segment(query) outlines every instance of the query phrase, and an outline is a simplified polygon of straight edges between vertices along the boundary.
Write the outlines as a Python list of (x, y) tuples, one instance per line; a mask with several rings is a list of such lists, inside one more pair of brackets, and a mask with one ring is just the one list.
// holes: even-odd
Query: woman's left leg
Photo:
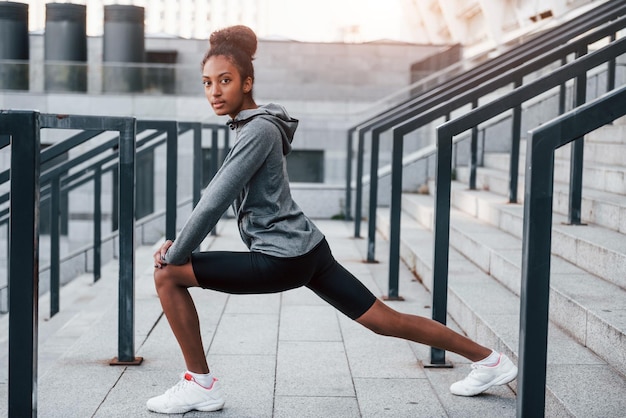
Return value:
[(442, 324), (429, 318), (398, 312), (377, 299), (371, 307), (362, 315), (356, 319), (357, 322), (378, 334), (397, 337), (449, 351), (459, 354), (474, 362), (484, 359), (491, 354), (491, 350), (454, 331)]
[(474, 362), (472, 372), (463, 380), (453, 383), (450, 388), (451, 393), (460, 396), (473, 396), (483, 392), (493, 386), (505, 384), (513, 380), (517, 375), (517, 368), (506, 355), (491, 350), (458, 333), (438, 322), (424, 317), (398, 312), (377, 299), (358, 279), (335, 261), (329, 250), (320, 253), (318, 260), (321, 267), (307, 285), (320, 296), (349, 317), (378, 334), (396, 337), (439, 348), (459, 354)]
[(336, 308), (362, 325), (379, 334), (397, 337), (455, 352), (473, 361), (481, 360), (489, 356), (492, 351), (455, 332), (437, 321), (413, 315), (398, 312), (377, 299), (359, 280), (335, 260), (327, 243), (325, 242), (314, 255), (318, 268), (307, 286)]

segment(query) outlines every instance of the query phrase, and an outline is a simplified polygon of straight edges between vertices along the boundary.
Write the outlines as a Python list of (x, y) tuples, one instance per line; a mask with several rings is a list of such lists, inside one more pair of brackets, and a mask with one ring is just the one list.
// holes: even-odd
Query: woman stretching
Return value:
[[(187, 370), (179, 382), (163, 394), (147, 400), (148, 410), (163, 413), (183, 413), (191, 410), (214, 411), (223, 408), (224, 400), (219, 383), (209, 370), (201, 337), (198, 316), (188, 288), (198, 287), (236, 294), (279, 292), (303, 286), (307, 287), (344, 314), (378, 334), (406, 339), (457, 353), (474, 362), (472, 371), (465, 379), (453, 384), (450, 389), (454, 395), (473, 396), (495, 385), (507, 384), (517, 376), (517, 368), (506, 356), (478, 344), (431, 319), (397, 312), (379, 300), (357, 279), (335, 260), (323, 234), (291, 198), (284, 158), (291, 151), (291, 144), (298, 121), (290, 117), (282, 107), (274, 104), (258, 106), (253, 99), (254, 70), (252, 62), (257, 46), (257, 38), (252, 30), (244, 26), (233, 26), (213, 33), (210, 38), (210, 47), (202, 62), (202, 78), (206, 97), (217, 115), (229, 115), (228, 125), (236, 132), (236, 140), (220, 169), (212, 180), (175, 241), (166, 241), (154, 255), (154, 280), (163, 310), (183, 354)], [(232, 203), (241, 237), (250, 252), (193, 252)]]

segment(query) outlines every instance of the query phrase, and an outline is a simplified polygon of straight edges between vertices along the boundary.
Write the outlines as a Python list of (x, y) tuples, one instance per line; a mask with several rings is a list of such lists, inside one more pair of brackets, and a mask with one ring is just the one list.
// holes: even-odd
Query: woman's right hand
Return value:
[(154, 260), (154, 267), (157, 268), (161, 268), (165, 266), (166, 264), (164, 261), (166, 253), (173, 243), (171, 240), (166, 240), (157, 251), (153, 254)]

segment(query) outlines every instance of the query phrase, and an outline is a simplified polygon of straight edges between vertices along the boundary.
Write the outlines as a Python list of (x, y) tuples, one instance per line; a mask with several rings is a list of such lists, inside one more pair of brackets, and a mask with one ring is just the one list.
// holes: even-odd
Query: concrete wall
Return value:
[[(324, 184), (291, 184), (294, 197), (307, 214), (314, 218), (328, 218), (342, 213), (345, 206), (346, 132), (349, 127), (389, 105), (391, 101), (403, 98), (401, 94), (393, 98), (388, 96), (408, 87), (411, 77), (411, 64), (445, 50), (447, 46), (430, 46), (393, 43), (337, 44), (260, 40), (255, 63), (256, 76), (255, 97), (259, 104), (274, 102), (282, 104), (300, 123), (293, 147), (298, 150), (324, 150)], [(170, 38), (146, 38), (146, 51), (176, 51), (177, 64), (164, 68), (175, 71), (175, 94), (162, 94), (157, 88), (141, 94), (102, 92), (102, 37), (88, 37), (87, 92), (69, 92), (57, 93), (45, 91), (44, 35), (30, 34), (29, 91), (3, 90), (0, 95), (0, 109), (35, 109), (45, 113), (121, 116), (133, 116), (139, 119), (159, 119), (226, 123), (226, 118), (215, 117), (205, 99), (201, 82), (200, 62), (208, 46), (207, 41)], [(64, 273), (90, 269), (89, 253), (81, 251), (93, 238), (92, 214), (93, 187), (86, 184), (69, 195), (70, 214), (69, 235), (63, 238)], [(191, 195), (191, 139), (188, 133), (180, 138), (179, 200)], [(104, 235), (110, 231), (111, 205), (111, 178), (103, 179), (103, 197)], [(154, 240), (163, 233), (164, 219), (157, 218), (141, 230), (141, 241)], [(52, 132), (44, 129), (41, 143), (52, 144), (70, 135), (67, 131)], [(156, 178), (165, 178), (164, 150), (156, 150)], [(156, 211), (164, 207), (164, 188), (156, 184)], [(41, 262), (44, 272), (49, 258), (49, 249), (44, 238), (42, 242)], [(384, 140), (381, 149), (381, 165), (388, 161), (388, 141)], [(9, 167), (9, 152), (4, 150), (0, 152), (0, 167)], [(421, 147), (424, 140), (416, 136), (417, 140), (407, 144), (407, 151)], [(0, 293), (6, 289), (5, 268), (0, 270)], [(0, 265), (6, 266), (6, 248), (0, 243)], [(185, 206), (179, 213), (179, 227), (191, 209)], [(6, 228), (0, 228), (0, 241), (6, 242)], [(210, 145), (207, 137), (204, 146)], [(112, 250), (105, 258), (113, 256)]]
[[(255, 63), (256, 77), (255, 96), (258, 103), (276, 102), (284, 105), (293, 116), (301, 121), (294, 145), (295, 149), (325, 150), (325, 183), (338, 184), (345, 178), (346, 129), (384, 105), (378, 101), (408, 86), (411, 78), (411, 64), (443, 51), (448, 47), (392, 43), (340, 44), (260, 40)], [(36, 109), (48, 113), (85, 114), (120, 116), (132, 116), (145, 119), (169, 119), (223, 123), (227, 119), (215, 117), (204, 97), (200, 80), (200, 63), (208, 45), (208, 41), (171, 38), (146, 38), (146, 51), (176, 50), (178, 62), (175, 66), (177, 95), (165, 95), (154, 91), (149, 94), (115, 94), (102, 92), (102, 37), (88, 38), (88, 93), (49, 93), (44, 91), (43, 35), (30, 36), (30, 92), (5, 91), (0, 97), (0, 109)], [(43, 137), (44, 142), (52, 139)]]

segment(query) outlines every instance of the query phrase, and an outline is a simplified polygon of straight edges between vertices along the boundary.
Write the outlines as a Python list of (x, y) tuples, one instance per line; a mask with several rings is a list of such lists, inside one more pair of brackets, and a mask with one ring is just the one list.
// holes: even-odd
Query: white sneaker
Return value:
[(160, 413), (184, 413), (192, 410), (205, 411), (216, 411), (222, 409), (225, 402), (221, 392), (221, 386), (218, 380), (215, 378), (209, 388), (199, 385), (189, 373), (185, 373), (182, 379), (178, 383), (161, 395), (148, 400), (146, 405), (149, 410)]
[(471, 364), (472, 370), (465, 379), (454, 383), (449, 387), (452, 394), (460, 396), (473, 396), (483, 392), (495, 385), (502, 385), (510, 382), (516, 378), (518, 370), (511, 360), (505, 354), (501, 354), (497, 364), (493, 366), (487, 366), (476, 363)]

